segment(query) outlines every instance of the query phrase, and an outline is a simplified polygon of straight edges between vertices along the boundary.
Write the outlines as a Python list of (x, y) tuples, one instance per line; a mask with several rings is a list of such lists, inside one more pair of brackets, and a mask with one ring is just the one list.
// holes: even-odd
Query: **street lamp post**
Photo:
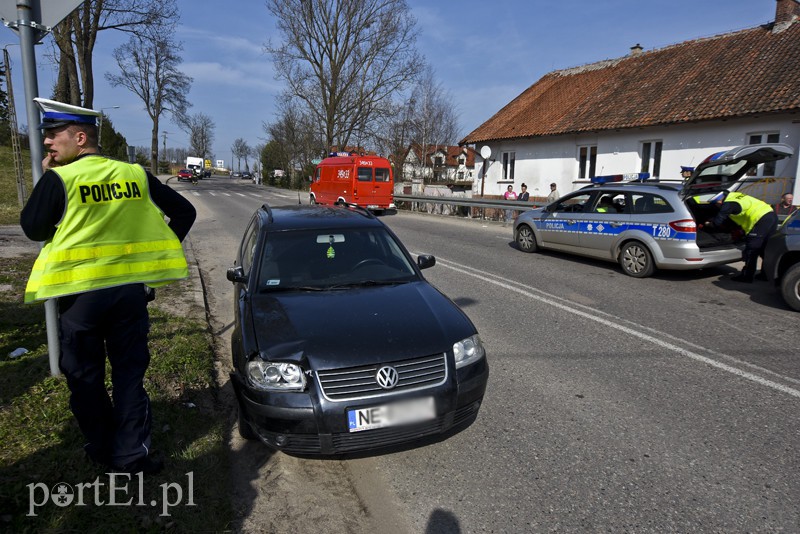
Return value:
[(102, 146), (101, 142), (102, 138), (102, 129), (103, 121), (104, 117), (103, 110), (110, 109), (119, 109), (120, 105), (110, 106), (111, 107), (100, 108), (100, 112), (98, 132), (98, 146), (102, 151)]

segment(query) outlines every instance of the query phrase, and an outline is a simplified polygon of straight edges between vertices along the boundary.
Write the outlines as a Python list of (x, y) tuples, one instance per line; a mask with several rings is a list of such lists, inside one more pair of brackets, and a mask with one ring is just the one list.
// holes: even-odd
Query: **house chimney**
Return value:
[(630, 55), (632, 56), (636, 56), (642, 53), (643, 48), (642, 47), (638, 42), (635, 46), (630, 47)]
[(776, 25), (780, 25), (793, 22), (796, 19), (800, 17), (800, 3), (796, 0), (777, 0), (776, 8), (775, 23)]

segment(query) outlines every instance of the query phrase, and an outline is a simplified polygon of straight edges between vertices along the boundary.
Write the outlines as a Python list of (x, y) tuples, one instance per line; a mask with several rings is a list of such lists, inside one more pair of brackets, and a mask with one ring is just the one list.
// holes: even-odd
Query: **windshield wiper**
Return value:
[(326, 289), (338, 289), (354, 287), (365, 287), (374, 286), (395, 285), (408, 283), (408, 280), (361, 280), (357, 281), (332, 285), (327, 287)]
[(328, 288), (323, 287), (314, 286), (268, 286), (262, 288), (262, 292), (276, 292), (299, 291), (322, 291)]

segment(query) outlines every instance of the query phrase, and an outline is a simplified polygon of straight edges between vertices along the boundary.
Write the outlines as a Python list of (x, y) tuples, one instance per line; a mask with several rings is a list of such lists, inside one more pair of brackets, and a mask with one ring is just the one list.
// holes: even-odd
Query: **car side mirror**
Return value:
[(419, 255), (417, 259), (418, 266), (420, 269), (424, 269), (432, 267), (435, 265), (436, 261), (435, 257), (432, 255)]
[(228, 269), (226, 275), (228, 280), (232, 282), (239, 283), (247, 283), (247, 278), (244, 274), (243, 268), (240, 266), (236, 266)]

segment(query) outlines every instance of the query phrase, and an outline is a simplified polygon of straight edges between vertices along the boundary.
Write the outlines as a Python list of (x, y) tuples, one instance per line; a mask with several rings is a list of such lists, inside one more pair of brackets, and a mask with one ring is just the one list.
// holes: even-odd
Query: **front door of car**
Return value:
[(579, 247), (579, 231), (585, 215), (584, 210), (592, 206), (595, 195), (595, 191), (579, 191), (561, 198), (558, 202), (549, 205), (536, 224), (542, 246), (549, 248), (572, 250)]
[(596, 257), (607, 259), (614, 259), (614, 246), (622, 232), (626, 231), (630, 223), (630, 209), (624, 192), (601, 191), (597, 196), (588, 210), (584, 212), (579, 233), (582, 253)]

